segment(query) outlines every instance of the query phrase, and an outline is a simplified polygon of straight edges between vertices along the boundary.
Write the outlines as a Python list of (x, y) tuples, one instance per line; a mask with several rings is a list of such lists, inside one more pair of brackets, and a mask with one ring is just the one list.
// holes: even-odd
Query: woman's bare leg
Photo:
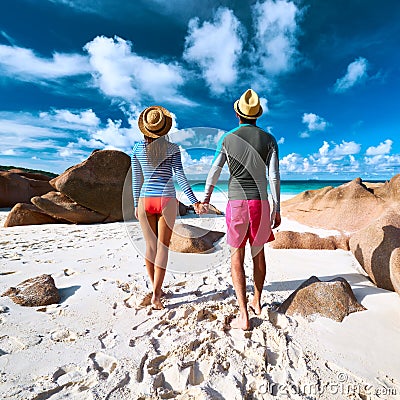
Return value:
[(158, 237), (157, 248), (154, 271), (154, 289), (152, 303), (155, 308), (163, 308), (161, 301), (161, 297), (162, 293), (161, 289), (165, 276), (168, 259), (169, 246), (176, 217), (177, 208), (176, 199), (171, 199), (164, 208), (162, 214), (158, 220)]
[(157, 225), (158, 219), (157, 215), (151, 214), (147, 214), (140, 199), (139, 201), (138, 214), (139, 220), (142, 230), (146, 245), (145, 259), (146, 269), (153, 288), (154, 288), (154, 264), (156, 256), (157, 248), (157, 231), (158, 227)]

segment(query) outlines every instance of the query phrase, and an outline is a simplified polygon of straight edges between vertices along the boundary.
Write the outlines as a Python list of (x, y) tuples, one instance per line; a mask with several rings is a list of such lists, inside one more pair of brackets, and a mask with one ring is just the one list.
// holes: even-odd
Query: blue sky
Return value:
[[(369, 0), (264, 0), (250, 1), (138, 0), (134, 2), (108, 0), (3, 0), (0, 18), (0, 164), (43, 169), (58, 173), (86, 158), (93, 149), (115, 148), (128, 152), (140, 135), (137, 126), (138, 113), (147, 105), (162, 104), (175, 115), (173, 140), (181, 144), (185, 166), (190, 177), (203, 176), (208, 170), (212, 151), (220, 135), (238, 124), (231, 105), (250, 86), (260, 94), (265, 111), (258, 124), (272, 133), (279, 143), (281, 174), (284, 179), (350, 179), (360, 176), (366, 179), (387, 179), (400, 172), (399, 105), (400, 81), (399, 45), (400, 41), (400, 3), (396, 0), (375, 1)], [(196, 127), (214, 128), (210, 129), (190, 129)]]

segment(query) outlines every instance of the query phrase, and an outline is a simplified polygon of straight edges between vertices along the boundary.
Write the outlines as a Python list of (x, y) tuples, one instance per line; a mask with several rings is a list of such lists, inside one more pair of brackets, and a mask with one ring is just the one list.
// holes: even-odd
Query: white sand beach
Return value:
[[(376, 288), (360, 269), (351, 253), (340, 250), (267, 250), (267, 279), (263, 294), (264, 307), (261, 316), (251, 315), (251, 332), (226, 330), (226, 317), (238, 311), (230, 276), (229, 255), (223, 237), (215, 253), (195, 256), (171, 253), (166, 282), (165, 310), (153, 311), (146, 304), (146, 295), (150, 292), (141, 251), (143, 244), (139, 223), (116, 223), (90, 225), (44, 225), (0, 228), (0, 293), (28, 278), (45, 273), (52, 275), (61, 294), (60, 304), (43, 307), (23, 307), (14, 303), (7, 297), (0, 297), (0, 398), (5, 399), (230, 399), (265, 399), (269, 398), (310, 399), (400, 399), (400, 299), (398, 294)], [(340, 275), (351, 284), (357, 299), (368, 310), (351, 314), (340, 323), (324, 318), (317, 318), (312, 322), (275, 313), (272, 309), (313, 274), (324, 281)], [(206, 217), (190, 216), (178, 221), (225, 231), (225, 217)], [(308, 230), (304, 226), (284, 219), (280, 230)], [(248, 293), (251, 293), (251, 259), (248, 253), (245, 264), (248, 278)], [(8, 211), (0, 211), (1, 227)], [(326, 236), (329, 232), (310, 230)]]

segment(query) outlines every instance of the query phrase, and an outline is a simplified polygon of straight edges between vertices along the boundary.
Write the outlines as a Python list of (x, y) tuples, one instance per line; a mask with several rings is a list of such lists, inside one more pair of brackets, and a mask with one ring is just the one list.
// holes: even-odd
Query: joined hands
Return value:
[(198, 203), (194, 203), (193, 206), (196, 213), (197, 214), (199, 215), (204, 214), (208, 212), (208, 203), (200, 202), (196, 202)]

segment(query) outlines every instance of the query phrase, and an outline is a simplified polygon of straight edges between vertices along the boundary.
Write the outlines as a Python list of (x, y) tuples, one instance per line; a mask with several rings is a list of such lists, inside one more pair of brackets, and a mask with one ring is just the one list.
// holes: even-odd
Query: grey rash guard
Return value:
[(240, 124), (238, 127), (224, 134), (219, 141), (213, 163), (206, 181), (205, 194), (205, 202), (209, 202), (213, 190), (219, 178), (223, 166), (227, 161), (230, 173), (228, 196), (230, 200), (244, 200), (259, 199), (264, 200), (268, 199), (267, 188), (267, 168), (273, 203), (273, 211), (280, 212), (280, 183), (278, 149), (276, 141), (274, 137), (257, 126), (246, 124)]

